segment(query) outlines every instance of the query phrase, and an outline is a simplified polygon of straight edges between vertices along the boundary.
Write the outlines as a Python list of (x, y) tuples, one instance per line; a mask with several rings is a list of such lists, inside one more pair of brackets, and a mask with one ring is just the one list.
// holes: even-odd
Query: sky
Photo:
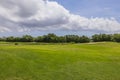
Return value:
[(72, 13), (81, 15), (82, 16), (89, 17), (87, 18), (94, 17), (108, 17), (106, 18), (114, 17), (118, 19), (120, 18), (120, 13), (119, 15), (120, 11), (120, 7), (119, 6), (120, 0), (53, 0), (56, 1), (60, 4), (62, 5)]
[(54, 33), (58, 35), (74, 34), (81, 35), (87, 35), (89, 36), (93, 34), (100, 33), (119, 33), (120, 31), (120, 8), (119, 6), (120, 0), (0, 0), (0, 36), (20, 36), (25, 34), (29, 34), (35, 36), (43, 35), (49, 33)]

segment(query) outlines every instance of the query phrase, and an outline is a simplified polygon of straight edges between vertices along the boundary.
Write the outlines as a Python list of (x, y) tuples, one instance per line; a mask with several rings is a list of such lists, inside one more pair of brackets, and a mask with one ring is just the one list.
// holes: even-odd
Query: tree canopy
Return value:
[(16, 37), (12, 36), (6, 37), (2, 37), (1, 36), (0, 41), (13, 42), (38, 42), (53, 43), (72, 43), (70, 42), (77, 43), (83, 43), (94, 42), (98, 42), (109, 41), (120, 42), (120, 34), (95, 34), (90, 37), (83, 35), (82, 36), (76, 35), (71, 35), (57, 36), (57, 35), (53, 33), (49, 33), (49, 34), (41, 36), (34, 37), (30, 35), (24, 35), (21, 37)]

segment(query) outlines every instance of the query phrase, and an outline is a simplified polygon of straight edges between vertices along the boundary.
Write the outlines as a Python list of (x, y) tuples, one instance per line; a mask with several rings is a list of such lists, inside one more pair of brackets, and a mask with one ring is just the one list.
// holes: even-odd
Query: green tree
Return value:
[(39, 37), (35, 38), (35, 42), (43, 42), (43, 36), (37, 36)]
[(120, 34), (114, 34), (113, 37), (113, 41), (118, 42), (120, 42)]
[(43, 42), (58, 42), (58, 38), (54, 33), (50, 33), (48, 34), (43, 36)]
[(21, 41), (24, 42), (33, 42), (34, 40), (34, 38), (32, 36), (28, 35), (24, 35), (23, 37), (22, 35)]
[(79, 42), (82, 43), (86, 43), (90, 42), (90, 38), (86, 36), (84, 36), (84, 35), (80, 37)]
[(66, 38), (66, 42), (73, 42), (78, 43), (79, 41), (79, 36), (77, 35), (66, 35), (65, 38)]
[(57, 40), (58, 40), (59, 43), (65, 43), (66, 41), (66, 37), (64, 36), (59, 36)]
[(9, 42), (14, 42), (15, 40), (16, 39), (12, 36), (8, 37), (6, 37), (6, 41)]
[(93, 43), (94, 42), (98, 42), (107, 41), (112, 41), (112, 35), (110, 34), (96, 34), (92, 36)]

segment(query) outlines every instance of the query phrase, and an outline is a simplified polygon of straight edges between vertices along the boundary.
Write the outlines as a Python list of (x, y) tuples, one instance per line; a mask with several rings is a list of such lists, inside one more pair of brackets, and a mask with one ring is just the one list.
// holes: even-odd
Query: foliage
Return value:
[(110, 42), (114, 41), (115, 42), (120, 42), (120, 34), (95, 34), (91, 36), (93, 37), (84, 36), (86, 35), (81, 36), (77, 35), (72, 35), (58, 36), (57, 35), (53, 33), (49, 33), (49, 34), (41, 36), (35, 37), (34, 37), (30, 35), (24, 35), (21, 37), (16, 37), (12, 36), (6, 37), (2, 37), (1, 36), (0, 41), (13, 42), (37, 42), (52, 43), (88, 43), (92, 41), (93, 42), (101, 42), (105, 41), (108, 42), (106, 41)]
[(113, 41), (118, 42), (120, 42), (120, 34), (114, 34), (113, 37)]
[(93, 43), (94, 42), (98, 42), (107, 41), (112, 41), (112, 35), (110, 34), (96, 34), (92, 36)]

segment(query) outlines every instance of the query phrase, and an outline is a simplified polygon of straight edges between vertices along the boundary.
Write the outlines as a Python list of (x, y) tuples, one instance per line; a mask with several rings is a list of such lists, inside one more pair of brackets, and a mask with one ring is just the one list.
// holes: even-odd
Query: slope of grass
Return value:
[(14, 43), (7, 43), (1, 42), (0, 45), (0, 80), (120, 80), (120, 44), (118, 43), (103, 43), (83, 44), (54, 44), (48, 45), (50, 44), (42, 45), (44, 44), (38, 45), (31, 45), (37, 43), (29, 43), (31, 44), (25, 43), (19, 43), (19, 45), (14, 45)]

